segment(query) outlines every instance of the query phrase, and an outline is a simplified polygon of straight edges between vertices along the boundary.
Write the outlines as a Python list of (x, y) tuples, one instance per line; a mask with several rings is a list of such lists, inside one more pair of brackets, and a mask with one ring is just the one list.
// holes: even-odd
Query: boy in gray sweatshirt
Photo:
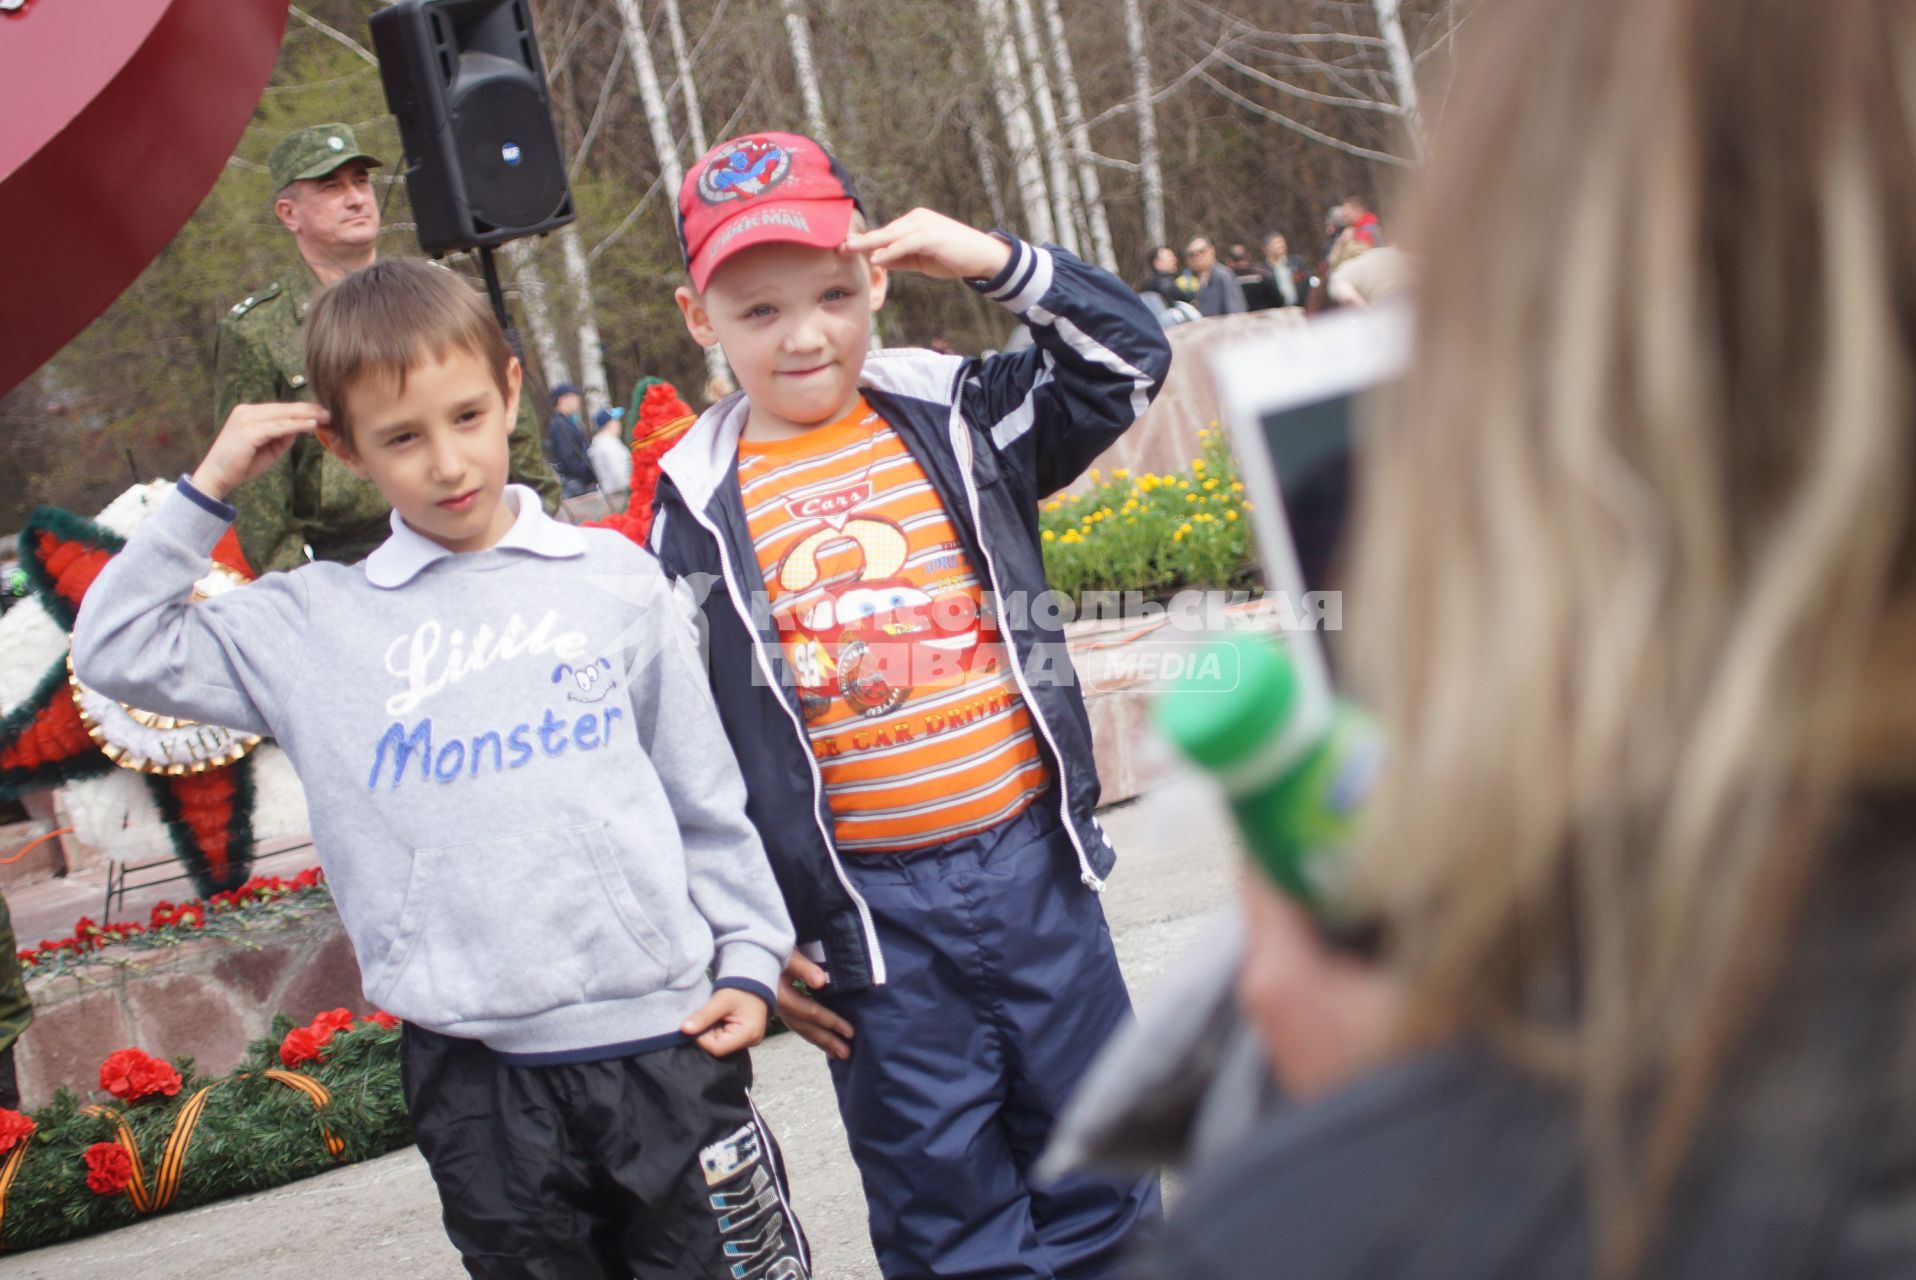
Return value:
[[(366, 997), (404, 1019), (404, 1080), (419, 1145), (438, 1183), (448, 1232), (474, 1277), (805, 1277), (810, 1267), (775, 1144), (749, 1100), (749, 1046), (759, 1042), (793, 932), (745, 804), (739, 770), (718, 720), (689, 623), (648, 554), (619, 534), (553, 522), (530, 490), (505, 484), (521, 372), (486, 305), (452, 273), (395, 260), (346, 277), (316, 302), (308, 322), (306, 364), (319, 404), (239, 405), (200, 466), (135, 534), (90, 590), (72, 636), (75, 674), (90, 687), (150, 710), (275, 737), (305, 785), (316, 847), (359, 961)], [(272, 464), (306, 430), (393, 505), (392, 536), (357, 566), (316, 562), (197, 603), (190, 598), (233, 514), (225, 495)]]

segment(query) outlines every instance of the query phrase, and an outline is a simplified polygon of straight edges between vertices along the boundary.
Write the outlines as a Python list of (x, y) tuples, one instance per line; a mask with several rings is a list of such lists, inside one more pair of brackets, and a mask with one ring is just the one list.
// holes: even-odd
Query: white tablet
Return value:
[[(1312, 319), (1306, 326), (1250, 337), (1211, 356), (1224, 419), (1252, 506), (1252, 519), (1268, 592), (1283, 593), (1294, 617), (1314, 616), (1303, 604), (1313, 592), (1335, 592), (1351, 507), (1353, 455), (1365, 416), (1361, 403), (1366, 394), (1398, 378), (1407, 367), (1411, 350), (1411, 316), (1402, 304), (1336, 311)], [(1313, 625), (1288, 634), (1301, 673), (1327, 691), (1329, 682), (1322, 640)]]

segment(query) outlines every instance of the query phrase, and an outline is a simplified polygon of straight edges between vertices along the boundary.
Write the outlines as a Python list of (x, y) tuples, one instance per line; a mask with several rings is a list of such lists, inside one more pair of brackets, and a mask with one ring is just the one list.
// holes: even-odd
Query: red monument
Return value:
[(288, 11), (283, 0), (0, 0), (0, 242), (7, 246), (7, 282), (0, 290), (0, 395), (16, 386), (112, 303), (174, 236), (214, 184), (255, 108), (276, 60)]

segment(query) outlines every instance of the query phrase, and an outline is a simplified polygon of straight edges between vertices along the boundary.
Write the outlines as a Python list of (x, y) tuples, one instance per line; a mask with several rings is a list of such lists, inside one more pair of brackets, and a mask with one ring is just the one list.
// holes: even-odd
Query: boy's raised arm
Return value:
[(324, 411), (310, 405), (257, 405), (238, 407), (191, 481), (183, 479), (103, 570), (88, 591), (72, 632), (72, 657), (76, 676), (91, 688), (144, 709), (266, 735), (298, 675), (305, 634), (306, 588), (302, 575), (273, 573), (250, 585), (196, 604), (191, 602), (192, 587), (211, 567), (211, 552), (234, 518), (224, 494), (278, 457), (296, 434), (323, 420)]
[(1020, 464), (1018, 471), (1035, 479), (1037, 497), (1067, 485), (1136, 420), (1160, 389), (1170, 364), (1170, 348), (1159, 323), (1136, 293), (1116, 277), (1056, 247), (1031, 245), (1003, 232), (986, 233), (922, 207), (880, 227), (848, 236), (842, 251), (869, 254), (873, 266), (959, 280), (1014, 311), (1033, 333), (1034, 347), (989, 358), (965, 389), (972, 420), (986, 423), (994, 446)]
[(969, 417), (985, 426), (991, 444), (1015, 464), (1014, 471), (1035, 479), (1035, 496), (1042, 497), (1069, 484), (1137, 420), (1160, 389), (1170, 366), (1171, 349), (1160, 324), (1135, 292), (1121, 280), (1057, 247), (1013, 241), (1010, 261), (994, 279), (969, 283), (1018, 315), (1033, 335), (1034, 346), (1021, 351), (990, 356), (963, 389)]

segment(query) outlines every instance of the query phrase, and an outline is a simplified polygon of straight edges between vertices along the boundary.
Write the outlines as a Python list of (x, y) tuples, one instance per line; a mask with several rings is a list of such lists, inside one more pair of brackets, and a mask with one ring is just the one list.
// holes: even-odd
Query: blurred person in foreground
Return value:
[[(1358, 695), (1380, 714), (1394, 752), (1357, 857), (1388, 946), (1375, 967), (1326, 949), (1298, 909), (1252, 875), (1241, 993), (1290, 1105), (1199, 1171), (1143, 1273), (1159, 1277), (1764, 1278), (1916, 1275), (1916, 680), (1916, 533), (1911, 492), (1916, 403), (1916, 8), (1895, 1), (1626, 0), (1594, 7), (1516, 0), (1485, 9), (1407, 240), (1422, 262), (1416, 364), (1385, 410), (1362, 479), (1350, 619)], [(1625, 287), (1617, 262), (1643, 263), (1655, 288)]]

